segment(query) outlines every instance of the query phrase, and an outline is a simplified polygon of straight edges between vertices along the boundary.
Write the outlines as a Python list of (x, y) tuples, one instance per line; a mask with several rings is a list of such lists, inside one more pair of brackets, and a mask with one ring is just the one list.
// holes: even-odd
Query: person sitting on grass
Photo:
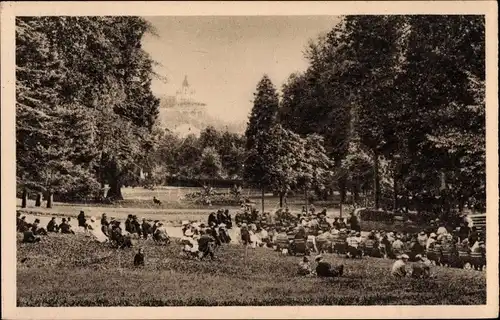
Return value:
[(31, 230), (28, 230), (23, 232), (23, 243), (34, 243), (39, 242), (41, 241), (40, 237), (36, 236)]
[(32, 225), (31, 229), (34, 234), (37, 235), (47, 235), (47, 231), (43, 228), (39, 226), (40, 222), (41, 221), (37, 218)]
[(101, 229), (102, 233), (108, 237), (110, 236), (110, 235), (109, 229), (110, 223), (107, 219), (107, 217), (106, 213), (103, 213), (100, 221), (101, 225)]
[(215, 240), (204, 230), (203, 229), (199, 231), (201, 235), (198, 241), (198, 246), (200, 253), (201, 251), (201, 255), (200, 259), (202, 259), (209, 255), (213, 261), (215, 258), (212, 245), (212, 244)]
[(154, 234), (153, 235), (153, 240), (155, 240), (157, 242), (164, 243), (168, 243), (170, 242), (170, 238), (169, 237), (166, 229), (163, 225), (163, 223), (159, 222)]
[(396, 238), (392, 244), (392, 251), (395, 256), (398, 256), (404, 253), (405, 247), (400, 234), (396, 235)]
[(312, 270), (310, 262), (308, 257), (306, 256), (304, 256), (302, 260), (298, 265), (298, 275), (303, 276), (307, 276), (312, 274)]
[(59, 226), (59, 230), (64, 234), (74, 234), (74, 232), (71, 227), (71, 225), (67, 222), (66, 218), (62, 218), (62, 222)]
[(144, 266), (145, 264), (144, 256), (142, 247), (141, 249), (140, 247), (137, 253), (134, 258), (134, 266), (138, 267), (140, 266)]
[(361, 240), (360, 233), (353, 230), (351, 233), (350, 238), (349, 236), (346, 240), (347, 244), (347, 257), (352, 258), (361, 257), (363, 253), (361, 249), (360, 248)]
[(47, 231), (50, 232), (57, 232), (59, 231), (59, 227), (56, 221), (56, 218), (54, 217), (53, 216), (49, 222), (48, 221), (47, 227)]
[(411, 277), (417, 279), (423, 279), (430, 278), (430, 268), (432, 264), (430, 260), (424, 255), (420, 254), (419, 254), (414, 257), (418, 261), (417, 264), (413, 265), (412, 270)]
[(241, 226), (240, 232), (241, 236), (241, 241), (245, 246), (251, 244), (250, 232), (249, 231), (245, 222)]
[(323, 261), (323, 257), (322, 255), (318, 255), (315, 259), (317, 263), (316, 269), (316, 273), (318, 277), (338, 277), (343, 275), (344, 267), (344, 265), (332, 266), (330, 263)]
[(405, 254), (401, 254), (403, 255), (398, 256), (398, 258), (394, 263), (392, 267), (391, 272), (392, 276), (399, 278), (404, 277), (408, 275), (406, 268), (406, 265), (409, 259), (409, 256)]
[(27, 231), (31, 229), (31, 224), (27, 223), (26, 221), (26, 217), (22, 215), (18, 230), (19, 232), (23, 232)]
[(111, 238), (110, 239), (112, 244), (121, 249), (125, 248), (129, 247), (128, 248), (132, 247), (132, 243), (130, 237), (122, 234), (122, 230), (120, 226), (120, 222), (119, 221), (115, 221), (112, 226), (111, 234)]

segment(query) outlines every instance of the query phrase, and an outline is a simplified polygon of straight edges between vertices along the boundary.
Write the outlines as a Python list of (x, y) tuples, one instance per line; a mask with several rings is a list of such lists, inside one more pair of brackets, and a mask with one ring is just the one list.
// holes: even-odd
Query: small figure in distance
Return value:
[(153, 199), (154, 204), (155, 204), (159, 206), (163, 203), (154, 196)]
[(143, 250), (144, 249), (140, 248), (139, 249), (137, 253), (134, 258), (134, 266), (138, 267), (140, 266), (144, 266), (145, 264)]

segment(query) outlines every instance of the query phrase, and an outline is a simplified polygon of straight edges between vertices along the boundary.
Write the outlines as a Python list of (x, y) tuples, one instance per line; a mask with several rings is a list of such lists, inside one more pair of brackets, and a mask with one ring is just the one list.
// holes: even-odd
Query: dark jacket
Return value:
[(141, 253), (137, 253), (134, 258), (134, 265), (137, 266), (144, 266), (145, 264), (144, 259), (144, 255)]

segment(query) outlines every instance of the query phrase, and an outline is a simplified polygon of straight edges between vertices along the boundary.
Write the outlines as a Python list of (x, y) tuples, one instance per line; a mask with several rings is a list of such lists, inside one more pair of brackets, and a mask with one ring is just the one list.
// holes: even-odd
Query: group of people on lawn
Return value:
[[(349, 258), (357, 258), (367, 256), (397, 259), (391, 273), (396, 276), (406, 275), (405, 266), (407, 261), (416, 261), (420, 271), (410, 273), (426, 275), (431, 263), (452, 266), (462, 266), (465, 259), (472, 257), (469, 261), (473, 268), (480, 269), (485, 266), (485, 251), (484, 234), (476, 230), (469, 218), (465, 216), (460, 226), (449, 232), (443, 223), (436, 219), (431, 222), (430, 227), (416, 234), (406, 233), (398, 233), (373, 230), (366, 235), (362, 236), (359, 216), (354, 212), (346, 219), (335, 219), (332, 224), (326, 220), (327, 210), (316, 213), (314, 208), (294, 216), (288, 209), (278, 211), (274, 214), (260, 215), (257, 210), (245, 205), (237, 215), (237, 242), (254, 248), (268, 247), (285, 254), (293, 255), (304, 254), (304, 258), (299, 264), (299, 274), (316, 274), (320, 276), (338, 276), (343, 274), (343, 266), (326, 267), (323, 257), (324, 253), (344, 254)], [(138, 217), (130, 214), (124, 224), (126, 231), (122, 231), (121, 222), (113, 218), (109, 219), (104, 212), (99, 222), (93, 216), (88, 220), (82, 210), (77, 218), (79, 227), (94, 235), (99, 242), (108, 242), (119, 248), (131, 247), (133, 238), (150, 238), (159, 243), (169, 243), (170, 239), (166, 229), (159, 220), (152, 222), (144, 218), (140, 223)], [(228, 229), (232, 228), (233, 223), (228, 210), (221, 209), (209, 215), (207, 225), (188, 221), (182, 222), (182, 253), (190, 257), (203, 258), (208, 257), (215, 258), (215, 249), (225, 243), (231, 242)], [(17, 230), (24, 234), (23, 242), (39, 242), (40, 236), (52, 232), (74, 234), (69, 218), (62, 218), (62, 222), (58, 224), (55, 217), (51, 218), (46, 228), (41, 227), (39, 218), (30, 224), (17, 211)], [(314, 271), (307, 266), (310, 262), (307, 256), (313, 252), (318, 255), (315, 259), (319, 266)]]

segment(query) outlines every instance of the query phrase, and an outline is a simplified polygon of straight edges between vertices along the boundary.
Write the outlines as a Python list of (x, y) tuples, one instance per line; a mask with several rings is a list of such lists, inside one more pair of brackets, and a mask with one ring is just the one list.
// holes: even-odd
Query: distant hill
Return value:
[(212, 126), (219, 130), (228, 130), (229, 132), (240, 133), (244, 133), (246, 125), (246, 121), (230, 123), (216, 118), (207, 113), (206, 108), (210, 106), (196, 106), (188, 107), (176, 104), (172, 97), (168, 96), (160, 97), (160, 110), (159, 119), (161, 126), (167, 128), (181, 136), (185, 136), (189, 134), (199, 135), (202, 130), (208, 126)]

